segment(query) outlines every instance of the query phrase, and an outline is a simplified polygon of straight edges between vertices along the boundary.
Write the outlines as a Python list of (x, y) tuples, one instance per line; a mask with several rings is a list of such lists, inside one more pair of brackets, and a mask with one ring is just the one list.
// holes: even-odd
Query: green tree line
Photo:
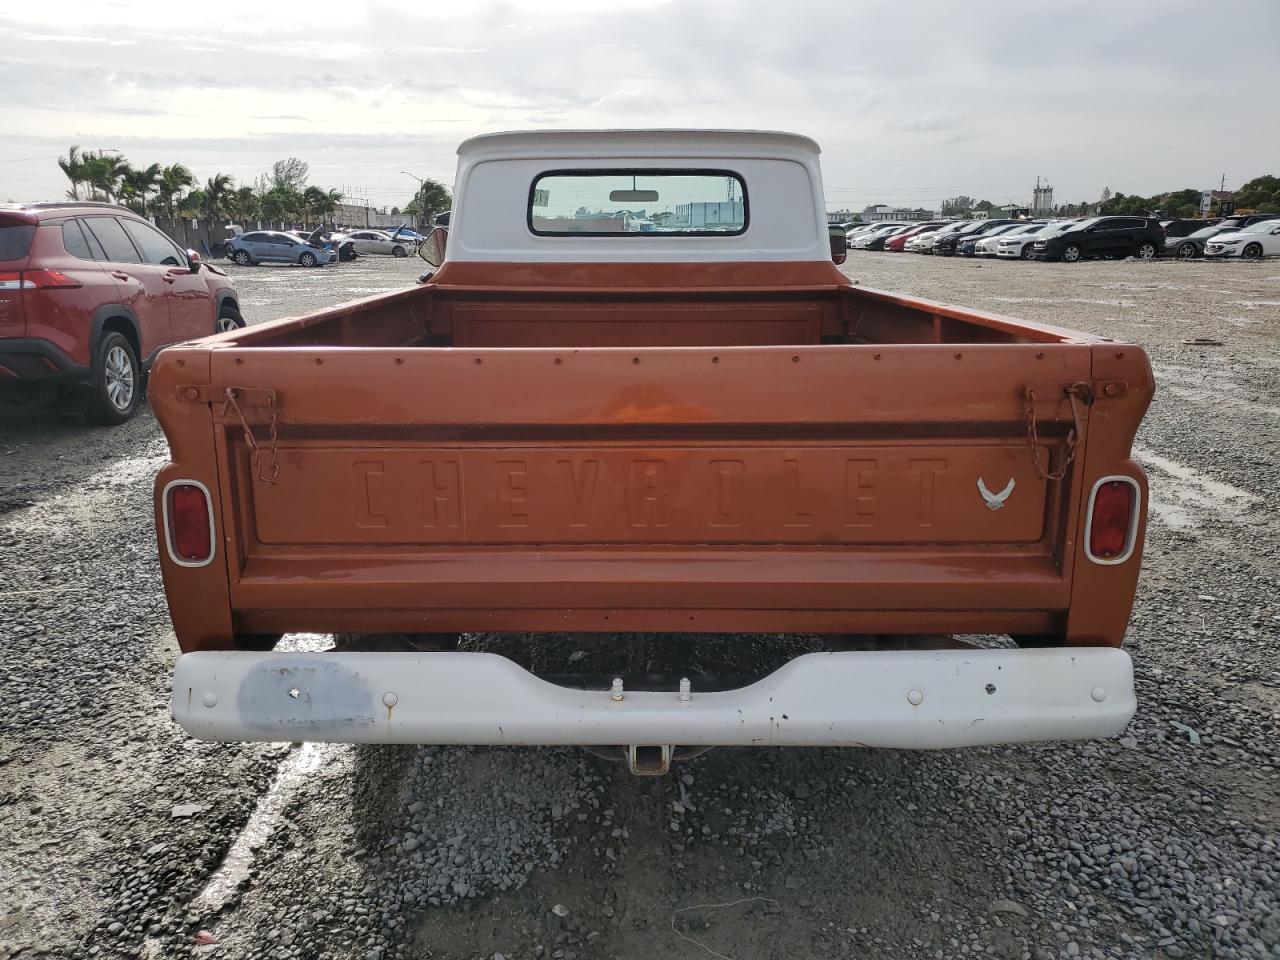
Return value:
[(84, 151), (72, 144), (67, 155), (59, 158), (57, 162), (71, 184), (66, 197), (73, 200), (98, 200), (123, 204), (144, 215), (172, 217), (185, 216), (212, 219), (293, 221), (303, 219), (317, 221), (333, 215), (343, 197), (341, 192), (307, 184), (309, 165), (293, 157), (273, 163), (272, 169), (255, 179), (252, 184), (238, 185), (232, 176), (218, 173), (199, 184), (189, 168), (179, 162), (165, 167), (156, 163), (144, 168), (133, 167), (122, 154), (104, 152)]
[[(1145, 197), (1118, 193), (1100, 205), (1100, 213), (1108, 215), (1146, 215), (1158, 211), (1170, 217), (1193, 217), (1199, 210), (1202, 191), (1191, 188), (1185, 188)], [(1234, 192), (1235, 207), (1239, 210), (1254, 210), (1264, 213), (1280, 213), (1280, 177), (1272, 175), (1263, 175), (1248, 181)], [(1216, 213), (1218, 204), (1216, 200), (1210, 214)]]

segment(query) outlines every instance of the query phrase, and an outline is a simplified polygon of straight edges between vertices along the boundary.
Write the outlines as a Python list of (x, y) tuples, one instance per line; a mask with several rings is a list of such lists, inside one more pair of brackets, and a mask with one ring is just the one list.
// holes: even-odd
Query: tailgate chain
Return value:
[(235, 388), (228, 386), (225, 390), (226, 401), (221, 415), (225, 418), (229, 410), (234, 411), (240, 421), (246, 445), (250, 451), (252, 467), (259, 480), (268, 485), (276, 485), (279, 473), (277, 412), (273, 401), (269, 406), (270, 414), (269, 428), (270, 468), (268, 473), (263, 473), (261, 448), (238, 402)]
[(1036, 396), (1034, 389), (1028, 387), (1026, 392), (1027, 400), (1027, 434), (1031, 449), (1033, 463), (1038, 475), (1046, 480), (1055, 481), (1064, 478), (1074, 458), (1081, 431), (1081, 415), (1078, 402), (1086, 407), (1091, 406), (1093, 399), (1093, 389), (1091, 384), (1083, 381), (1078, 381), (1063, 388), (1063, 394), (1068, 398), (1071, 408), (1073, 425), (1066, 438), (1066, 452), (1062, 462), (1057, 470), (1050, 472), (1043, 465), (1040, 458), (1038, 430), (1035, 410)]

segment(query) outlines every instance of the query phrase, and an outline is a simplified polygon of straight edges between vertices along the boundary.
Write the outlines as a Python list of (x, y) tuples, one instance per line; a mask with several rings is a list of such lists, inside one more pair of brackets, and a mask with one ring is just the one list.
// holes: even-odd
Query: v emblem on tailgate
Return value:
[(997, 493), (993, 493), (986, 485), (983, 478), (979, 477), (977, 484), (978, 489), (987, 506), (994, 511), (1002, 508), (1015, 487), (1015, 480), (1011, 478), (1003, 489)]

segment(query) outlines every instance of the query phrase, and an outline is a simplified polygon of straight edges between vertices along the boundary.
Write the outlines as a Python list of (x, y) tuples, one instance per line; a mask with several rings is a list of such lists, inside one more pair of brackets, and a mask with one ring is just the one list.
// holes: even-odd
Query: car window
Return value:
[(264, 238), (264, 234), (257, 232), (242, 234), (238, 239), (245, 242), (262, 242)]
[(138, 221), (122, 219), (121, 223), (142, 254), (145, 262), (152, 264), (179, 267), (186, 265), (186, 257), (170, 240), (157, 230)]
[(595, 236), (620, 238), (698, 236), (736, 236), (747, 232), (749, 219), (749, 197), (743, 178), (728, 170), (688, 169), (594, 169), (548, 170), (535, 178), (529, 191), (526, 214), (529, 231), (538, 236)]
[(82, 228), (77, 220), (71, 219), (62, 224), (63, 245), (68, 254), (83, 260), (92, 260), (96, 259)]
[(24, 224), (7, 224), (0, 227), (0, 261), (15, 260), (27, 256), (36, 230), (35, 224), (22, 223)]
[(124, 229), (113, 216), (86, 217), (83, 222), (100, 243), (108, 261), (122, 263), (142, 263), (142, 259)]

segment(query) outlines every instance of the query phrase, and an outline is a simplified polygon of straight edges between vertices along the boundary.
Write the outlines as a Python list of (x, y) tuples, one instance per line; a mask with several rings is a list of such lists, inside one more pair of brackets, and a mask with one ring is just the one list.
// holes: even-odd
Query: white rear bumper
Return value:
[(1123, 729), (1135, 711), (1131, 660), (1125, 652), (1113, 649), (1070, 649), (813, 653), (799, 657), (749, 687), (723, 692), (648, 692), (624, 691), (618, 701), (609, 692), (568, 689), (543, 681), (504, 657), (485, 653), (293, 653), (193, 652), (180, 657), (175, 670), (172, 715), (188, 733), (205, 740), (538, 745), (740, 745), (935, 748), (1112, 736)]

